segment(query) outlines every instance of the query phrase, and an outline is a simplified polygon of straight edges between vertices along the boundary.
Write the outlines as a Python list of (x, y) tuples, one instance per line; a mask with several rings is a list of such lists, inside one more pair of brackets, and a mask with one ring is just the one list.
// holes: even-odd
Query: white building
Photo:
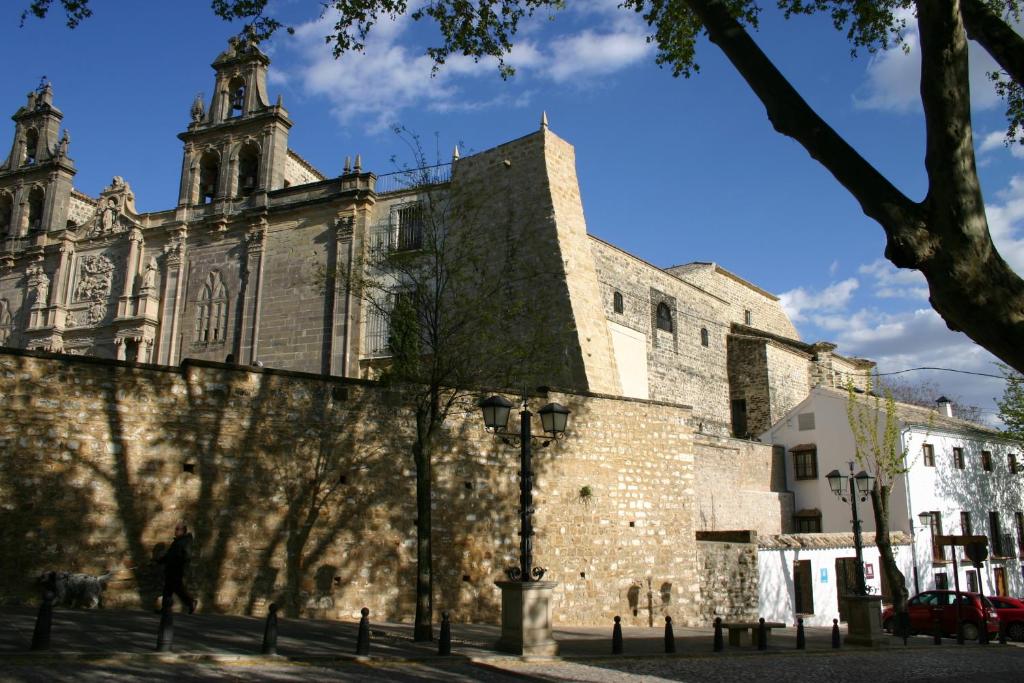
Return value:
[[(933, 535), (975, 534), (988, 536), (990, 556), (979, 575), (958, 547), (956, 556), (961, 589), (1016, 596), (1024, 595), (1024, 482), (1022, 462), (1024, 447), (992, 429), (952, 417), (951, 405), (945, 401), (935, 410), (896, 402), (899, 449), (903, 449), (905, 473), (896, 477), (891, 494), (890, 530), (907, 533), (912, 560), (905, 576), (910, 592), (954, 586), (952, 550), (933, 547)], [(832, 493), (825, 476), (834, 469), (849, 474), (849, 463), (855, 459), (855, 444), (848, 417), (847, 392), (820, 386), (760, 437), (784, 451), (786, 488), (794, 493), (793, 529), (797, 532), (833, 534), (852, 531), (851, 508)], [(875, 524), (870, 499), (858, 503), (866, 548), (873, 548)], [(879, 433), (884, 433), (885, 401), (877, 401)], [(862, 395), (862, 405), (874, 410), (876, 399)], [(854, 463), (854, 470), (869, 469), (866, 463)]]

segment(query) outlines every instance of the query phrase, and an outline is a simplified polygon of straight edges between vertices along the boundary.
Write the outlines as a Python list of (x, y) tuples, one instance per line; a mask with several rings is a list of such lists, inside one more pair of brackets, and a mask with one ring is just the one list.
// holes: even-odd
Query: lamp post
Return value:
[(542, 580), (545, 568), (533, 566), (532, 548), (533, 482), (531, 443), (533, 439), (542, 439), (542, 447), (547, 445), (553, 440), (564, 436), (570, 411), (559, 403), (549, 403), (538, 411), (541, 418), (543, 435), (532, 435), (532, 414), (528, 408), (524, 391), (520, 417), (520, 429), (518, 434), (506, 431), (513, 403), (501, 396), (491, 396), (480, 403), (484, 418), (485, 428), (510, 443), (518, 441), (520, 445), (520, 566), (505, 569), (510, 580), (525, 582)]
[(509, 444), (519, 444), (520, 451), (520, 566), (505, 569), (509, 580), (496, 582), (502, 593), (501, 636), (496, 645), (496, 649), (521, 655), (551, 656), (558, 653), (558, 645), (552, 635), (550, 613), (551, 594), (556, 583), (542, 580), (545, 570), (533, 565), (532, 549), (533, 477), (531, 458), (531, 441), (538, 438), (542, 448), (564, 435), (570, 411), (559, 403), (549, 403), (539, 410), (544, 435), (533, 435), (531, 425), (533, 415), (528, 408), (525, 390), (520, 411), (520, 428), (518, 434), (506, 431), (512, 406), (511, 402), (500, 396), (491, 396), (480, 403), (483, 412), (485, 428)]
[(863, 470), (855, 475), (853, 473), (854, 462), (850, 460), (849, 465), (850, 475), (844, 475), (837, 470), (833, 470), (826, 477), (832, 493), (846, 503), (848, 494), (851, 507), (857, 569), (855, 594), (862, 596), (867, 595), (867, 590), (864, 571), (863, 551), (861, 529), (861, 523), (857, 507), (857, 497), (863, 502), (873, 487), (874, 478)]

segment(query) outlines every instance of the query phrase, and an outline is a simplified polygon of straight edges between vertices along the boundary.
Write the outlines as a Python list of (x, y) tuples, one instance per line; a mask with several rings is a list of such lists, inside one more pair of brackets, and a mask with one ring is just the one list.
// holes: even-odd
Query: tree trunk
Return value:
[(417, 544), (416, 595), (416, 606), (414, 628), (414, 641), (432, 641), (432, 586), (431, 499), (432, 479), (430, 446), (433, 432), (432, 417), (429, 407), (423, 406), (417, 408), (416, 418), (417, 436), (412, 448), (416, 471), (416, 499), (417, 517), (416, 522)]
[(889, 508), (891, 485), (880, 485), (877, 481), (871, 493), (872, 505), (876, 529), (875, 543), (880, 553), (881, 568), (885, 575), (892, 593), (894, 609), (896, 613), (905, 612), (908, 595), (905, 577), (899, 569), (892, 550), (889, 528), (890, 515)]

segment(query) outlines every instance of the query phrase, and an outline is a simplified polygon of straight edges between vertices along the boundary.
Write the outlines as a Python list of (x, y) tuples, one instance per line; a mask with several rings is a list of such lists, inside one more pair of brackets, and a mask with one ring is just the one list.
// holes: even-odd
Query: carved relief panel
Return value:
[(82, 254), (78, 259), (67, 320), (67, 327), (89, 327), (99, 325), (108, 321), (115, 311), (112, 300), (114, 293), (118, 291), (123, 281), (123, 274), (119, 272), (115, 264), (121, 260), (113, 251), (107, 251)]

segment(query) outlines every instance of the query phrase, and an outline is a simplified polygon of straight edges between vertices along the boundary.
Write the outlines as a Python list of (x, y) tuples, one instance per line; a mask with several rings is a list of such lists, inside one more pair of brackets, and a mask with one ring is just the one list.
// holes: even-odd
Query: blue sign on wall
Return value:
[(820, 568), (820, 582), (824, 584), (824, 583), (828, 583), (828, 568)]

